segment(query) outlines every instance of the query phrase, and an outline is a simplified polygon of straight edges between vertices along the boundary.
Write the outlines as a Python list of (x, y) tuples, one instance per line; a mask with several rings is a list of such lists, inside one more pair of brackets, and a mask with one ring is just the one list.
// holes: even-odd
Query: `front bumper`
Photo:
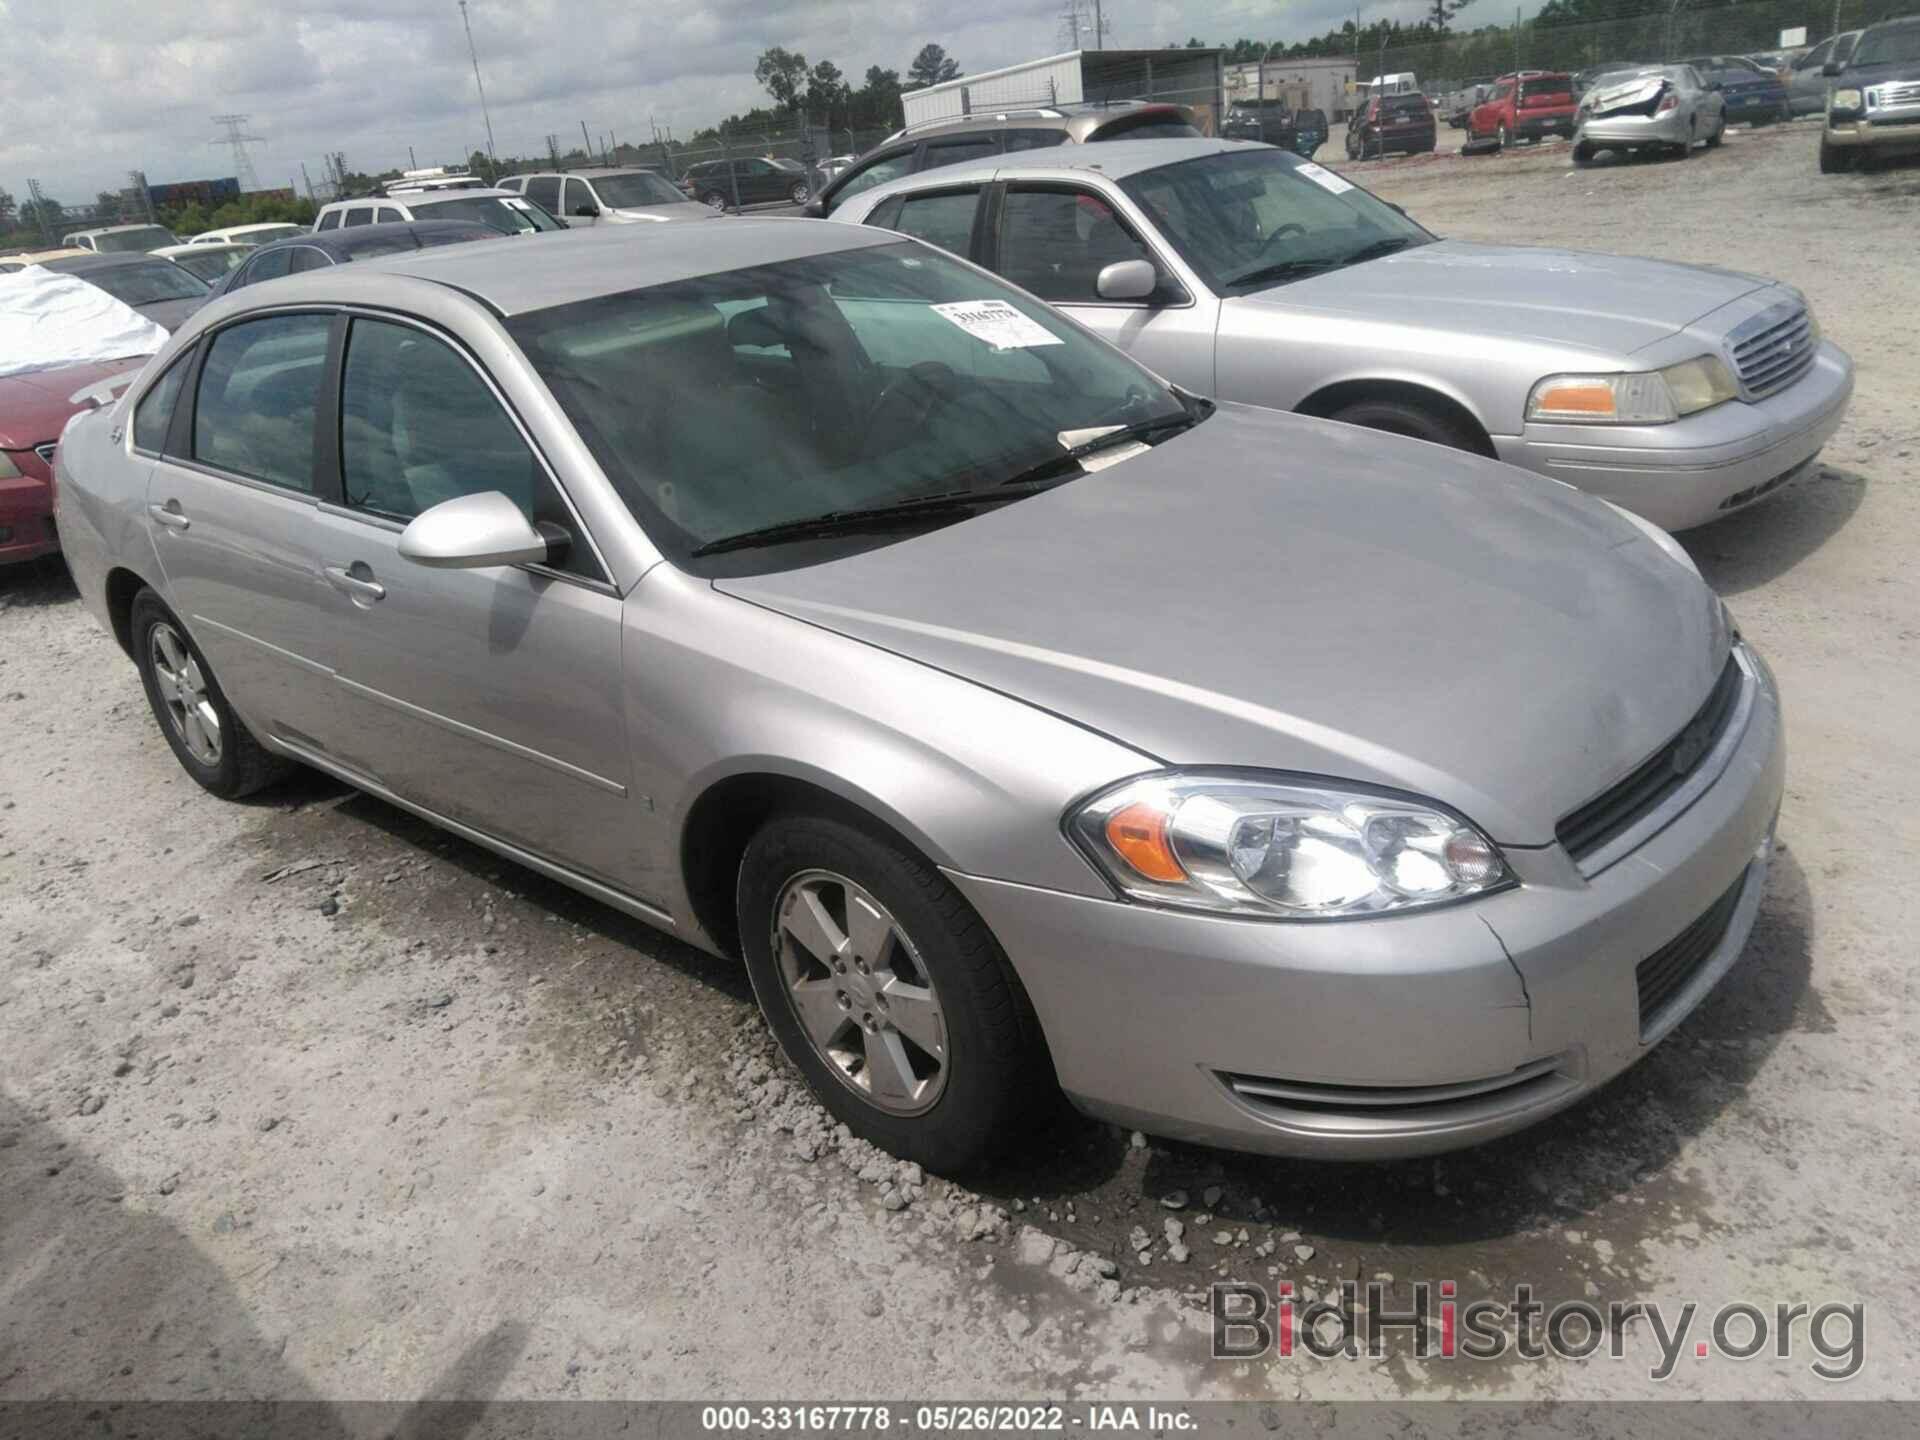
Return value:
[(1828, 117), (1823, 138), (1827, 144), (1837, 147), (1877, 153), (1894, 153), (1920, 149), (1920, 104), (1878, 110), (1858, 119), (1841, 121)]
[(59, 545), (53, 522), (53, 500), (50, 482), (31, 475), (0, 479), (0, 564), (17, 563), (58, 551)]
[(1763, 498), (1806, 467), (1840, 426), (1853, 390), (1853, 363), (1843, 350), (1824, 340), (1812, 367), (1798, 380), (1756, 403), (1733, 400), (1666, 426), (1626, 427), (1527, 424), (1523, 435), (1492, 437), (1499, 459), (1568, 483), (1620, 505), (1674, 532), (1709, 522)]
[[(1632, 1064), (1697, 1005), (1741, 955), (1759, 909), (1783, 783), (1784, 745), (1772, 678), (1755, 656), (1748, 665), (1756, 703), (1723, 771), (1705, 791), (1635, 851), (1586, 878), (1559, 847), (1507, 852), (1521, 884), (1482, 900), (1403, 917), (1319, 924), (1271, 922), (1189, 914), (951, 874), (999, 939), (1036, 1006), (1062, 1087), (1089, 1114), (1159, 1135), (1253, 1152), (1331, 1158), (1380, 1158), (1439, 1152), (1509, 1134), (1575, 1102)], [(1637, 968), (1699, 932), (1703, 919), (1714, 924), (1689, 959), (1692, 967), (1649, 1015), (1641, 1015)]]
[(1648, 115), (1627, 114), (1590, 117), (1580, 125), (1575, 138), (1598, 148), (1685, 144), (1690, 140), (1688, 118), (1679, 108), (1662, 114)]

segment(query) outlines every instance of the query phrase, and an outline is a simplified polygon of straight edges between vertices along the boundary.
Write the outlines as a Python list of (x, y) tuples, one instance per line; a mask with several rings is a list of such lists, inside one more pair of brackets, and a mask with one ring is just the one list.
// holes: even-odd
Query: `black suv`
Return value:
[(1865, 29), (1845, 62), (1829, 61), (1822, 69), (1829, 82), (1828, 101), (1819, 156), (1820, 172), (1830, 174), (1851, 168), (1856, 161), (1899, 155), (1920, 155), (1920, 14), (1883, 22)]
[(808, 216), (824, 217), (852, 195), (909, 174), (997, 154), (1125, 138), (1192, 138), (1200, 135), (1188, 107), (1169, 103), (1132, 101), (1071, 108), (1049, 107), (979, 114), (927, 122), (900, 131), (866, 153), (832, 181), (806, 209)]
[(679, 184), (688, 196), (717, 210), (734, 205), (747, 206), (762, 203), (789, 201), (795, 204), (806, 204), (811, 190), (805, 170), (795, 162), (778, 162), (756, 156), (698, 162), (688, 167)]
[(1265, 142), (1283, 148), (1293, 148), (1295, 134), (1295, 121), (1293, 112), (1284, 99), (1237, 101), (1229, 110), (1222, 132), (1223, 138)]

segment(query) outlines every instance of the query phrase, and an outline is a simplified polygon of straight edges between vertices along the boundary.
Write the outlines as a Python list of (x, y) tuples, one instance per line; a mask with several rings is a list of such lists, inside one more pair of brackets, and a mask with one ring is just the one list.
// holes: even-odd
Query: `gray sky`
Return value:
[[(370, 173), (407, 162), (410, 143), (422, 165), (460, 160), (485, 141), (456, 0), (303, 0), (295, 6), (228, 0), (0, 0), (0, 37), (12, 76), (30, 82), (0, 127), (0, 185), (23, 199), (31, 175), (56, 199), (80, 204), (143, 168), (152, 182), (232, 175), (234, 168), (212, 114), (249, 113), (253, 163), (263, 186), (288, 185), (305, 161), (317, 179), (323, 153), (342, 150), (350, 166)], [(751, 77), (755, 56), (776, 43), (838, 64), (855, 83), (871, 63), (904, 70), (922, 42), (940, 42), (971, 73), (1054, 52), (1058, 47), (1060, 0), (706, 0), (681, 6), (626, 0), (471, 0), (470, 7), (499, 154), (536, 154), (549, 131), (577, 142), (582, 119), (597, 138), (648, 139), (650, 117), (680, 136), (766, 99)], [(1218, 44), (1240, 35), (1295, 41), (1323, 32), (1353, 13), (1342, 0), (1255, 4), (1245, 0), (1106, 0), (1111, 45), (1151, 47), (1194, 34)], [(1380, 0), (1362, 13), (1416, 19), (1425, 0)]]

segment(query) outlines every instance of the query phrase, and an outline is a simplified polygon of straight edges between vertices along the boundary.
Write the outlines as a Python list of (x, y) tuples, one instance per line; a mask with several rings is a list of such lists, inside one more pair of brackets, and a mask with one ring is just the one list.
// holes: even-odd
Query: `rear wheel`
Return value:
[(1709, 149), (1719, 148), (1723, 141), (1725, 133), (1725, 123), (1723, 118), (1708, 136), (1705, 143)]
[(710, 191), (702, 196), (702, 202), (716, 211), (725, 209), (728, 203), (727, 198), (721, 191)]
[(1483, 453), (1485, 448), (1467, 426), (1452, 416), (1413, 401), (1385, 398), (1371, 398), (1352, 403), (1330, 415), (1331, 419), (1476, 453)]
[(757, 999), (778, 1042), (827, 1108), (864, 1139), (939, 1172), (978, 1166), (1020, 1131), (1039, 1087), (1049, 1084), (1036, 1021), (1011, 967), (985, 924), (937, 869), (890, 840), (839, 819), (788, 814), (769, 821), (748, 845), (740, 870), (736, 903), (743, 948)]
[(248, 731), (224, 696), (208, 662), (157, 593), (145, 588), (134, 597), (130, 619), (134, 654), (144, 687), (161, 730), (184, 770), (201, 786), (221, 798), (238, 799), (284, 776), (294, 768), (293, 762), (267, 751)]
[(796, 205), (804, 205), (810, 197), (810, 188), (805, 182), (797, 182), (791, 187), (790, 196), (792, 203)]

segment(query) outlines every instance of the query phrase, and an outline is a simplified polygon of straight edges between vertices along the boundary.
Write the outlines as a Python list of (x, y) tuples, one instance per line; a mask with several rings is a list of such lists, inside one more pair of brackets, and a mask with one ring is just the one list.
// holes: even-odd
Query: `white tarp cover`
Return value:
[(153, 354), (166, 343), (170, 333), (107, 292), (75, 276), (31, 265), (15, 272), (0, 273), (0, 377), (61, 366)]

